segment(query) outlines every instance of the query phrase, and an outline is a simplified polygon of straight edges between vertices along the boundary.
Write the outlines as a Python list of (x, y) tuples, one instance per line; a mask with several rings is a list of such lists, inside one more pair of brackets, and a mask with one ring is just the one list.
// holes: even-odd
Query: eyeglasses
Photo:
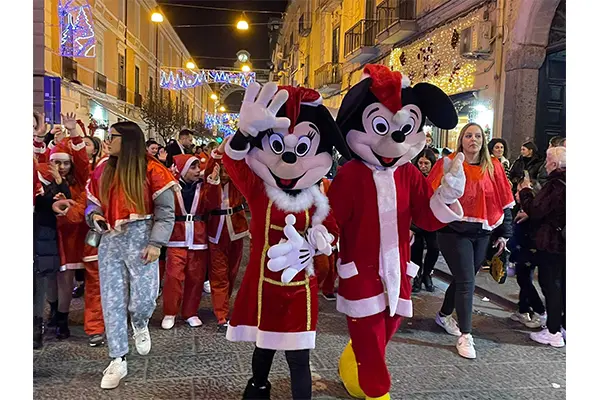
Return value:
[(106, 135), (105, 140), (107, 143), (111, 143), (113, 139), (113, 138), (118, 137), (122, 137), (122, 135), (120, 134), (113, 134), (109, 132)]

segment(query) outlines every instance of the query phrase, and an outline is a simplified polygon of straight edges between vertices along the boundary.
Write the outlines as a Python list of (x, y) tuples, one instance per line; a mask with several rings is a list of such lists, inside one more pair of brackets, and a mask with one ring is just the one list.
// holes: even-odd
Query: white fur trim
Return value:
[(348, 316), (356, 318), (360, 318), (374, 315), (385, 310), (387, 303), (385, 294), (381, 293), (375, 296), (357, 300), (349, 300), (337, 293), (336, 307), (338, 311)]
[(41, 147), (39, 147), (34, 145), (33, 148), (34, 153), (39, 153), (41, 154), (45, 153), (47, 148), (45, 143), (41, 143), (44, 145)]
[(223, 155), (223, 154), (216, 151), (216, 149), (213, 149), (211, 152), (211, 157), (214, 159), (222, 159)]
[(38, 170), (37, 175), (38, 173), (38, 178), (42, 184), (43, 183), (45, 185), (49, 185), (51, 182), (45, 179), (44, 178), (40, 172)]
[(189, 158), (184, 165), (182, 170), (180, 174), (181, 177), (183, 178), (188, 171), (191, 166), (192, 163), (196, 161), (200, 162), (200, 161), (197, 157), (193, 156)]
[(225, 153), (233, 160), (234, 160), (238, 161), (244, 159), (250, 150), (250, 143), (247, 143), (247, 145), (245, 149), (240, 151), (232, 149), (229, 140), (225, 147)]
[(316, 100), (312, 102), (301, 102), (301, 105), (305, 105), (315, 107), (323, 104), (323, 100), (322, 96), (318, 96), (320, 97)]
[(154, 200), (159, 196), (165, 191), (172, 188), (175, 192), (179, 192), (181, 189), (177, 182), (171, 181), (168, 183), (162, 188), (155, 192), (152, 196), (152, 200)]
[(343, 279), (348, 279), (359, 274), (356, 266), (354, 262), (346, 263), (345, 264), (341, 264), (341, 260), (342, 259), (338, 258), (337, 263), (338, 275)]
[(449, 205), (445, 204), (441, 197), (440, 192), (440, 188), (438, 188), (433, 195), (430, 200), (430, 207), (435, 217), (441, 222), (446, 224), (452, 222), (461, 220), (465, 216), (461, 205), (459, 201), (455, 201), (455, 202)]
[(211, 184), (212, 185), (220, 185), (220, 177), (219, 177), (215, 180), (212, 179), (209, 174), (209, 176), (206, 179), (207, 183)]
[(235, 326), (230, 325), (227, 330), (226, 338), (230, 341), (243, 341), (256, 342), (256, 346), (264, 349), (281, 350), (296, 350), (315, 349), (316, 331), (290, 332), (277, 332), (263, 331), (254, 326), (243, 325)]
[(75, 151), (79, 151), (83, 149), (85, 149), (86, 146), (85, 141), (80, 142), (82, 143), (76, 144), (74, 144), (71, 140), (70, 145), (70, 147)]
[(311, 219), (311, 225), (314, 226), (322, 223), (329, 213), (330, 209), (328, 198), (320, 191), (318, 185), (314, 185), (310, 188), (304, 189), (296, 196), (291, 196), (280, 189), (269, 185), (265, 183), (264, 185), (268, 198), (281, 210), (286, 212), (299, 213), (309, 208), (314, 205), (316, 209), (314, 214)]
[(55, 160), (62, 161), (67, 161), (71, 160), (71, 158), (70, 154), (66, 153), (59, 153), (57, 152), (50, 155), (50, 159), (51, 161)]
[(328, 197), (321, 191), (317, 185), (310, 187), (309, 189), (312, 194), (314, 199), (314, 204), (316, 209), (311, 219), (311, 225), (315, 226), (322, 223), (328, 215), (330, 211), (330, 207)]
[(87, 256), (82, 258), (83, 262), (93, 262), (98, 261), (98, 255), (94, 255), (92, 256)]
[(410, 78), (409, 80), (408, 76), (402, 75), (401, 83), (401, 87), (404, 88), (410, 87), (411, 83)]
[(399, 298), (398, 301), (395, 314), (405, 317), (410, 318), (413, 316), (413, 307), (412, 300), (408, 299)]
[(418, 265), (411, 261), (412, 262), (407, 262), (407, 269), (406, 271), (407, 275), (414, 278), (418, 272), (420, 268)]
[[(117, 232), (121, 231), (121, 227), (126, 224), (132, 222), (148, 220), (151, 220), (154, 216), (150, 214), (146, 215), (134, 214), (130, 214), (128, 219), (120, 219), (116, 221), (115, 222), (114, 231), (118, 231)], [(110, 225), (109, 228), (110, 230)]]
[(84, 269), (85, 267), (82, 261), (78, 263), (69, 263), (62, 265), (61, 265), (60, 269), (61, 273), (63, 271), (69, 270)]

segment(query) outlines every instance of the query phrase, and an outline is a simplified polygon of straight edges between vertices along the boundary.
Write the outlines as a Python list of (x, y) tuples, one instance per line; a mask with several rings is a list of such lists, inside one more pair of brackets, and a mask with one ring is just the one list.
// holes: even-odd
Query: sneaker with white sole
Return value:
[(143, 328), (138, 330), (132, 323), (133, 331), (133, 337), (135, 341), (136, 351), (141, 355), (146, 355), (150, 352), (151, 348), (151, 340), (148, 328), (147, 326)]
[(198, 327), (202, 325), (202, 322), (199, 317), (195, 316), (189, 318), (185, 321), (189, 324), (190, 327)]
[(336, 301), (336, 297), (335, 293), (321, 293), (322, 296), (325, 300), (330, 301)]
[(550, 345), (553, 347), (565, 347), (565, 341), (560, 331), (554, 334), (550, 333), (547, 328), (538, 332), (534, 332), (530, 334), (530, 338), (537, 343)]
[(174, 327), (176, 316), (166, 315), (165, 315), (162, 321), (161, 326), (163, 329), (168, 330)]
[(203, 290), (206, 294), (210, 294), (211, 292), (211, 290), (210, 281), (205, 281), (203, 286)]
[(526, 325), (531, 322), (531, 318), (529, 314), (530, 313), (524, 313), (514, 312), (510, 317), (511, 320), (516, 322), (520, 322), (521, 324)]
[(457, 323), (451, 315), (447, 316), (441, 316), (438, 312), (435, 319), (436, 324), (443, 328), (448, 334), (455, 336), (461, 336), (461, 332), (459, 328)]
[(108, 367), (103, 371), (103, 377), (101, 381), (101, 389), (113, 389), (119, 386), (120, 380), (127, 376), (127, 361), (120, 357), (112, 360)]
[(532, 329), (543, 328), (546, 326), (547, 319), (547, 315), (546, 313), (542, 314), (534, 313), (532, 317), (530, 322), (525, 324), (527, 327)]
[(463, 334), (458, 338), (457, 342), (456, 347), (460, 356), (469, 359), (476, 359), (476, 351), (475, 351), (473, 338), (471, 334)]

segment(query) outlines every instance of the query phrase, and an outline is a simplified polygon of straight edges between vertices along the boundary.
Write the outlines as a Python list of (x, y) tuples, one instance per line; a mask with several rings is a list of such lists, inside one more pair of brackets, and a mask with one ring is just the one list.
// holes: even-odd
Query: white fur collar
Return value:
[(299, 213), (309, 208), (314, 205), (316, 209), (311, 221), (311, 225), (314, 226), (322, 223), (329, 213), (330, 209), (328, 199), (320, 190), (318, 185), (314, 185), (310, 188), (304, 189), (296, 196), (291, 196), (280, 189), (266, 184), (264, 184), (267, 195), (279, 209), (285, 212)]

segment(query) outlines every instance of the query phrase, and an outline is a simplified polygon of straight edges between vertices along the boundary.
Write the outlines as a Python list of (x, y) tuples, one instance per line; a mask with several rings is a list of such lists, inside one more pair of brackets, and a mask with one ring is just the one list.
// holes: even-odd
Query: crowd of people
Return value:
[[(114, 389), (127, 374), (129, 312), (137, 352), (143, 356), (152, 350), (148, 324), (159, 296), (163, 296), (163, 329), (172, 329), (178, 316), (193, 328), (203, 325), (197, 314), (203, 291), (210, 294), (219, 332), (226, 332), (230, 316), (230, 301), (241, 264), (244, 240), (249, 234), (246, 199), (231, 180), (222, 160), (226, 142), (193, 146), (194, 132), (184, 129), (166, 146), (145, 138), (144, 132), (134, 122), (119, 122), (110, 127), (103, 140), (88, 135), (72, 113), (63, 116), (62, 124), (47, 129), (43, 115), (33, 112), (34, 175), (34, 349), (42, 348), (44, 332), (52, 327), (58, 340), (69, 339), (69, 311), (72, 298), (84, 294), (84, 328), (92, 347), (107, 343), (111, 362), (103, 374), (101, 388)], [(553, 137), (544, 158), (532, 142), (523, 143), (520, 157), (510, 166), (507, 142), (497, 137), (488, 143), (482, 127), (470, 122), (460, 132), (456, 152), (434, 148), (429, 134), (426, 148), (412, 160), (434, 190), (439, 187), (450, 162), (460, 153), (464, 154), (465, 191), (460, 201), (465, 216), (433, 233), (411, 224), (411, 262), (419, 267), (412, 283), (412, 293), (435, 290), (431, 274), (441, 252), (454, 276), (434, 321), (448, 333), (457, 337), (457, 353), (466, 358), (476, 358), (471, 322), (475, 277), (491, 248), (496, 256), (510, 250), (510, 261), (514, 263), (520, 289), (518, 310), (510, 317), (529, 328), (542, 328), (530, 335), (533, 341), (557, 347), (566, 345), (565, 279), (566, 203), (566, 139)], [(337, 251), (334, 245), (330, 255), (317, 255), (313, 264), (324, 299), (336, 301)], [(545, 303), (533, 285), (536, 266)], [(327, 194), (331, 180), (324, 178), (319, 183), (320, 192)], [(49, 302), (50, 316), (44, 317), (45, 303)], [(342, 159), (332, 174), (345, 163)], [(451, 316), (455, 310), (458, 322)]]

